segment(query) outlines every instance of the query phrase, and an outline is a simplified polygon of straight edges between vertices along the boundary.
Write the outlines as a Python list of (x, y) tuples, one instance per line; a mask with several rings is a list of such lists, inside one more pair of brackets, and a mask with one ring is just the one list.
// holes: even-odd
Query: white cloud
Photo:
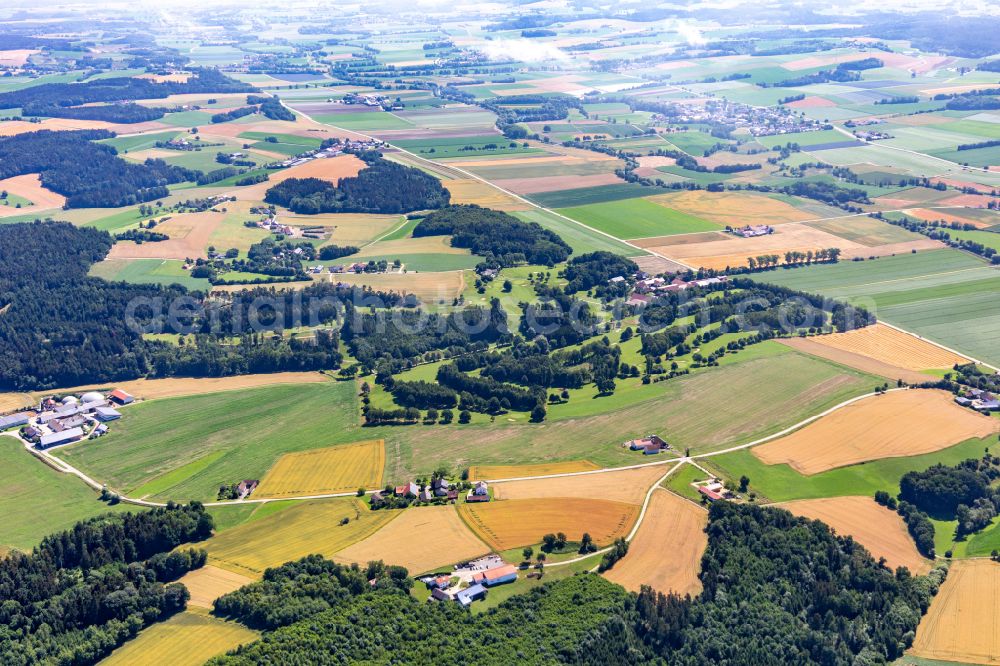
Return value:
[(551, 44), (535, 42), (527, 39), (503, 39), (482, 42), (472, 47), (493, 60), (506, 60), (511, 59), (523, 62), (564, 61), (570, 60), (568, 54)]
[(708, 40), (703, 35), (700, 29), (691, 23), (678, 22), (674, 29), (690, 46), (700, 46), (706, 44)]

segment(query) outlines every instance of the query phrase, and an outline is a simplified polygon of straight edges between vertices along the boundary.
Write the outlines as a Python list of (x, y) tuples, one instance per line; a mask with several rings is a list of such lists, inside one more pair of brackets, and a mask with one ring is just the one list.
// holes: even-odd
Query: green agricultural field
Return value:
[(651, 194), (650, 188), (634, 183), (623, 183), (531, 194), (526, 197), (538, 205), (548, 208), (564, 208), (641, 197)]
[(489, 134), (478, 136), (443, 138), (403, 139), (392, 141), (393, 145), (415, 154), (431, 159), (439, 159), (459, 157), (466, 158), (475, 158), (485, 156), (542, 153), (538, 148), (524, 147), (521, 142), (512, 141), (498, 134)]
[(97, 494), (77, 478), (57, 472), (27, 452), (19, 441), (11, 437), (0, 437), (0, 515), (4, 516), (0, 524), (0, 546), (26, 550), (33, 548), (44, 536), (57, 531), (70, 528), (74, 523), (108, 511), (126, 508), (121, 505), (112, 507), (100, 501)]
[(706, 231), (716, 231), (722, 229), (720, 225), (677, 211), (642, 198), (636, 198), (618, 201), (593, 204), (577, 207), (560, 209), (560, 212), (589, 226), (623, 239), (641, 238)]
[(950, 230), (949, 228), (948, 232), (952, 239), (973, 241), (1000, 252), (1000, 233), (989, 231), (976, 231)]
[(692, 156), (701, 157), (706, 149), (710, 148), (718, 143), (727, 144), (731, 142), (713, 136), (706, 132), (689, 131), (668, 134), (665, 138), (676, 147)]
[(899, 479), (908, 471), (924, 469), (938, 463), (953, 465), (965, 459), (980, 457), (985, 449), (995, 443), (995, 436), (981, 439), (971, 439), (938, 452), (918, 456), (882, 459), (832, 470), (808, 476), (799, 473), (786, 464), (767, 465), (763, 463), (749, 450), (742, 450), (698, 460), (704, 465), (721, 470), (726, 478), (736, 479), (745, 474), (751, 479), (751, 489), (771, 501), (780, 502), (801, 499), (857, 495), (873, 495), (876, 490), (886, 490), (892, 493), (897, 492)]
[(639, 256), (648, 254), (644, 250), (630, 246), (613, 238), (553, 213), (538, 209), (526, 211), (519, 211), (511, 214), (522, 220), (537, 223), (544, 227), (553, 231), (571, 246), (575, 254), (580, 254), (602, 250), (625, 256)]
[(89, 274), (110, 281), (122, 281), (140, 284), (160, 284), (165, 285), (180, 284), (191, 289), (205, 290), (212, 287), (207, 279), (191, 277), (189, 271), (182, 270), (183, 261), (175, 260), (147, 259), (112, 259), (96, 263), (92, 267)]
[(143, 134), (131, 136), (119, 136), (114, 138), (102, 140), (98, 142), (112, 146), (121, 153), (124, 152), (132, 152), (155, 147), (156, 142), (165, 142), (177, 137), (181, 133), (178, 131), (167, 131), (153, 134)]
[(1000, 165), (1000, 146), (960, 151), (956, 150), (943, 150), (930, 152), (934, 156), (961, 164), (966, 164), (979, 167), (987, 167), (993, 165)]
[(964, 135), (969, 135), (986, 139), (1000, 139), (1000, 124), (975, 120), (963, 119), (934, 126), (938, 129), (948, 132), (958, 133)]
[[(107, 436), (63, 449), (59, 454), (115, 488), (132, 492), (167, 474), (170, 485), (152, 496), (159, 498), (213, 500), (220, 484), (247, 478), (260, 478), (281, 454), (351, 441), (350, 429), (359, 437), (353, 382), (333, 382), (296, 386), (280, 386), (151, 401), (131, 407)], [(220, 451), (225, 453), (203, 466), (192, 463)], [(175, 469), (187, 464), (187, 479), (175, 474)]]
[(346, 129), (365, 131), (404, 129), (413, 128), (413, 123), (389, 112), (376, 111), (372, 112), (322, 114), (313, 115), (313, 119), (319, 122)]
[(788, 143), (797, 143), (804, 149), (811, 146), (852, 140), (852, 138), (836, 130), (819, 130), (821, 131), (804, 132), (788, 135), (778, 135), (758, 137), (757, 141), (768, 148), (772, 148), (776, 146), (782, 146)]
[(756, 275), (754, 279), (847, 300), (868, 307), (880, 318), (986, 362), (1000, 366), (1000, 354), (994, 345), (1000, 326), (1000, 301), (996, 297), (1000, 284), (1000, 270), (971, 255), (950, 249), (887, 257), (861, 262), (842, 262), (838, 264), (776, 271)]
[(266, 141), (269, 137), (273, 137), (277, 142), (303, 146), (309, 149), (318, 148), (323, 140), (313, 137), (307, 137), (290, 134), (259, 132), (260, 131), (249, 131), (238, 134), (238, 138), (256, 141)]

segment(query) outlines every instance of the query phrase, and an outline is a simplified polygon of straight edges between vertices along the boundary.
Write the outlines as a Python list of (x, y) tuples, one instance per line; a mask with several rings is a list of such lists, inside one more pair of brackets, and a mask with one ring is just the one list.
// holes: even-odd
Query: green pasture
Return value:
[(54, 532), (70, 528), (74, 523), (111, 510), (122, 510), (123, 506), (110, 507), (98, 499), (98, 494), (75, 477), (57, 472), (27, 452), (18, 440), (8, 437), (0, 437), (0, 514), (4, 517), (0, 524), (0, 546), (30, 550), (44, 537)]
[(560, 212), (589, 226), (623, 239), (652, 237), (656, 236), (720, 230), (720, 225), (672, 209), (642, 198), (636, 198), (560, 209)]

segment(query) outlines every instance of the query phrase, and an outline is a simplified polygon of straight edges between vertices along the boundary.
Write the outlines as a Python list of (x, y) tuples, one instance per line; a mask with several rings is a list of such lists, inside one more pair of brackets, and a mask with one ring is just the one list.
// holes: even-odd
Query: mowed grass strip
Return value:
[[(267, 568), (314, 553), (330, 557), (341, 550), (367, 537), (401, 514), (397, 511), (371, 511), (365, 503), (353, 498), (305, 502), (270, 516), (232, 528), (205, 541), (202, 545), (208, 552), (209, 563), (218, 567), (256, 578)], [(341, 524), (346, 517), (349, 522)]]
[(371, 440), (348, 445), (287, 454), (283, 455), (262, 479), (254, 494), (254, 498), (278, 498), (354, 491), (359, 488), (375, 488), (381, 483), (385, 461), (384, 440)]
[(224, 451), (215, 451), (178, 468), (177, 468), (139, 487), (129, 491), (130, 495), (142, 498), (152, 495), (158, 494), (167, 490), (207, 467), (224, 455)]
[(561, 209), (560, 212), (591, 227), (605, 232), (622, 239), (644, 238), (669, 235), (720, 230), (721, 225), (678, 211), (643, 198), (635, 198), (618, 201), (599, 203)]
[(474, 465), (469, 468), (469, 481), (497, 479), (505, 479), (527, 477), (534, 477), (547, 475), (577, 472), (600, 469), (598, 465), (588, 460), (576, 460), (522, 465)]
[(640, 505), (599, 499), (557, 498), (495, 501), (481, 504), (459, 504), (459, 513), (473, 531), (497, 552), (538, 543), (545, 534), (563, 532), (572, 540), (579, 540), (584, 533), (589, 533), (597, 545), (607, 545), (628, 533), (638, 516)]
[(138, 664), (169, 664), (173, 666), (198, 666), (214, 656), (222, 654), (241, 645), (257, 640), (258, 634), (238, 623), (219, 619), (202, 612), (180, 612), (164, 622), (152, 625), (140, 632), (138, 636), (120, 647), (100, 663), (104, 666), (132, 666)]

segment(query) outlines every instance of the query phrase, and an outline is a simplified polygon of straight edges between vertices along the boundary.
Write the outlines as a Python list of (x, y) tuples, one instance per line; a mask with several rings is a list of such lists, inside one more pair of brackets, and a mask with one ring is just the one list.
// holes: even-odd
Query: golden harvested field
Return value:
[(226, 213), (209, 211), (176, 214), (166, 221), (156, 226), (156, 232), (168, 235), (170, 240), (138, 244), (132, 241), (119, 241), (115, 243), (108, 255), (107, 259), (124, 259), (149, 258), (181, 260), (205, 256), (213, 234), (226, 217)]
[(531, 476), (538, 476), (585, 471), (599, 469), (599, 466), (587, 460), (569, 461), (520, 465), (502, 465), (470, 466), (469, 471), (469, 477), (471, 481), (495, 479), (516, 478)]
[(210, 565), (206, 565), (201, 568), (189, 572), (177, 581), (186, 586), (190, 593), (189, 606), (211, 609), (215, 599), (254, 581), (253, 578)]
[(269, 469), (254, 493), (254, 498), (277, 498), (356, 491), (359, 487), (374, 488), (380, 485), (385, 462), (384, 440), (371, 440), (353, 444), (285, 454)]
[[(314, 553), (330, 557), (350, 545), (364, 539), (398, 516), (400, 512), (388, 511), (372, 512), (366, 504), (355, 498), (301, 502), (276, 514), (226, 530), (202, 543), (208, 552), (209, 562), (218, 567), (253, 577), (259, 577), (265, 569)], [(339, 524), (344, 517), (351, 521), (345, 525)]]
[(951, 565), (947, 579), (933, 600), (917, 631), (916, 638), (910, 652), (916, 656), (952, 662), (1000, 665), (1000, 564), (987, 560), (966, 560), (955, 562)]
[(368, 286), (375, 290), (390, 291), (406, 294), (415, 294), (423, 303), (435, 303), (439, 301), (450, 302), (465, 290), (465, 279), (462, 271), (449, 271), (447, 272), (422, 272), (371, 274), (341, 274), (324, 276), (332, 281), (348, 284)]
[(66, 130), (101, 129), (115, 128), (113, 124), (102, 121), (97, 121), (55, 118), (43, 119), (39, 124), (20, 120), (0, 122), (0, 136), (10, 136), (43, 130), (61, 131)]
[(887, 244), (870, 247), (858, 245), (843, 247), (843, 251), (840, 257), (841, 261), (860, 257), (864, 258), (890, 256), (901, 254), (909, 254), (914, 251), (919, 251), (939, 249), (946, 246), (940, 241), (928, 238)]
[(55, 208), (60, 208), (64, 205), (66, 200), (64, 196), (47, 189), (41, 185), (40, 178), (38, 174), (27, 174), (0, 180), (0, 189), (29, 200), (32, 204), (31, 206), (19, 208), (15, 206), (0, 206), (0, 217), (6, 217)]
[(287, 214), (281, 215), (279, 219), (290, 226), (302, 228), (312, 226), (324, 227), (331, 236), (323, 244), (331, 244), (362, 246), (398, 227), (405, 218), (400, 215), (388, 215), (352, 213), (301, 215)]
[(878, 324), (847, 332), (818, 336), (809, 339), (819, 344), (863, 355), (888, 364), (912, 370), (943, 369), (969, 362), (966, 358), (910, 334), (882, 324)]
[(189, 611), (179, 613), (164, 622), (152, 625), (140, 632), (138, 636), (121, 646), (99, 664), (103, 666), (133, 666), (143, 664), (169, 664), (173, 666), (199, 666), (212, 657), (222, 654), (241, 645), (255, 641), (259, 637), (257, 633), (235, 622), (218, 619), (204, 612)]
[[(236, 188), (227, 193), (243, 201), (262, 201), (266, 191), (275, 185), (289, 178), (318, 178), (335, 184), (342, 178), (355, 176), (366, 164), (353, 155), (341, 155), (336, 157), (317, 159), (270, 174), (269, 180), (258, 184)], [(243, 125), (243, 131), (250, 131)]]
[[(406, 255), (413, 254), (450, 254), (467, 255), (471, 254), (470, 249), (451, 246), (449, 236), (426, 236), (420, 237), (381, 241), (377, 241), (362, 248), (360, 254), (364, 256)], [(342, 261), (347, 262), (351, 261), (351, 257), (345, 257)]]
[(443, 181), (443, 185), (451, 194), (451, 204), (476, 204), (482, 206), (504, 211), (516, 211), (531, 210), (532, 206), (509, 195), (488, 184), (478, 180), (469, 178)]
[(515, 481), (493, 484), (494, 493), (498, 499), (513, 500), (544, 498), (565, 498), (569, 497), (613, 500), (641, 505), (647, 492), (670, 468), (666, 465), (656, 465), (650, 467), (548, 479)]
[(910, 389), (866, 398), (838, 410), (789, 435), (752, 448), (754, 455), (766, 464), (786, 463), (802, 474), (809, 475), (852, 464), (885, 458), (917, 455), (940, 450), (973, 437), (984, 437), (1000, 429), (1000, 421), (956, 405), (951, 394), (942, 390)]
[(497, 551), (540, 543), (544, 534), (562, 532), (572, 540), (579, 540), (584, 532), (589, 533), (598, 545), (606, 545), (627, 534), (637, 518), (640, 509), (639, 505), (600, 499), (559, 498), (555, 499), (542, 499), (493, 501), (481, 504), (459, 504), (459, 512), (466, 523), (488, 544)]
[(777, 342), (796, 350), (833, 361), (840, 364), (892, 380), (897, 380), (901, 379), (907, 383), (918, 384), (933, 379), (931, 375), (889, 364), (861, 354), (829, 346), (818, 342), (820, 336), (813, 336), (804, 338), (790, 338), (777, 340)]
[(869, 550), (876, 559), (884, 557), (891, 568), (905, 566), (913, 573), (922, 575), (931, 569), (931, 562), (920, 555), (902, 519), (897, 513), (877, 504), (871, 496), (848, 496), (794, 501), (777, 505), (797, 515), (824, 522), (842, 536), (849, 536)]
[[(725, 225), (740, 226), (748, 224), (762, 224), (777, 225), (790, 222), (800, 222), (816, 216), (802, 211), (785, 202), (765, 196), (745, 193), (716, 193), (697, 190), (666, 194), (649, 197), (651, 201), (688, 214)], [(745, 156), (738, 156), (745, 162)]]
[(824, 248), (839, 247), (845, 251), (849, 248), (860, 247), (870, 254), (872, 249), (823, 231), (801, 224), (790, 222), (775, 227), (774, 233), (764, 236), (744, 238), (726, 234), (724, 239), (678, 245), (663, 244), (656, 239), (644, 239), (642, 246), (667, 257), (700, 267), (722, 269), (728, 266), (744, 266), (748, 257), (764, 254), (783, 254), (787, 251), (799, 250), (803, 252)]
[(693, 503), (663, 489), (658, 489), (653, 493), (641, 526), (630, 544), (628, 554), (604, 574), (606, 578), (636, 593), (643, 584), (661, 592), (694, 595), (701, 591), (701, 582), (698, 577), (702, 555), (707, 545), (707, 536), (704, 531), (707, 521), (707, 512)]
[(333, 559), (338, 562), (363, 564), (375, 560), (382, 560), (386, 563), (406, 567), (413, 576), (447, 565), (476, 558), (489, 552), (490, 548), (471, 531), (460, 518), (454, 505), (440, 506), (418, 507), (403, 510), (400, 516), (364, 540), (354, 544), (339, 552)]

